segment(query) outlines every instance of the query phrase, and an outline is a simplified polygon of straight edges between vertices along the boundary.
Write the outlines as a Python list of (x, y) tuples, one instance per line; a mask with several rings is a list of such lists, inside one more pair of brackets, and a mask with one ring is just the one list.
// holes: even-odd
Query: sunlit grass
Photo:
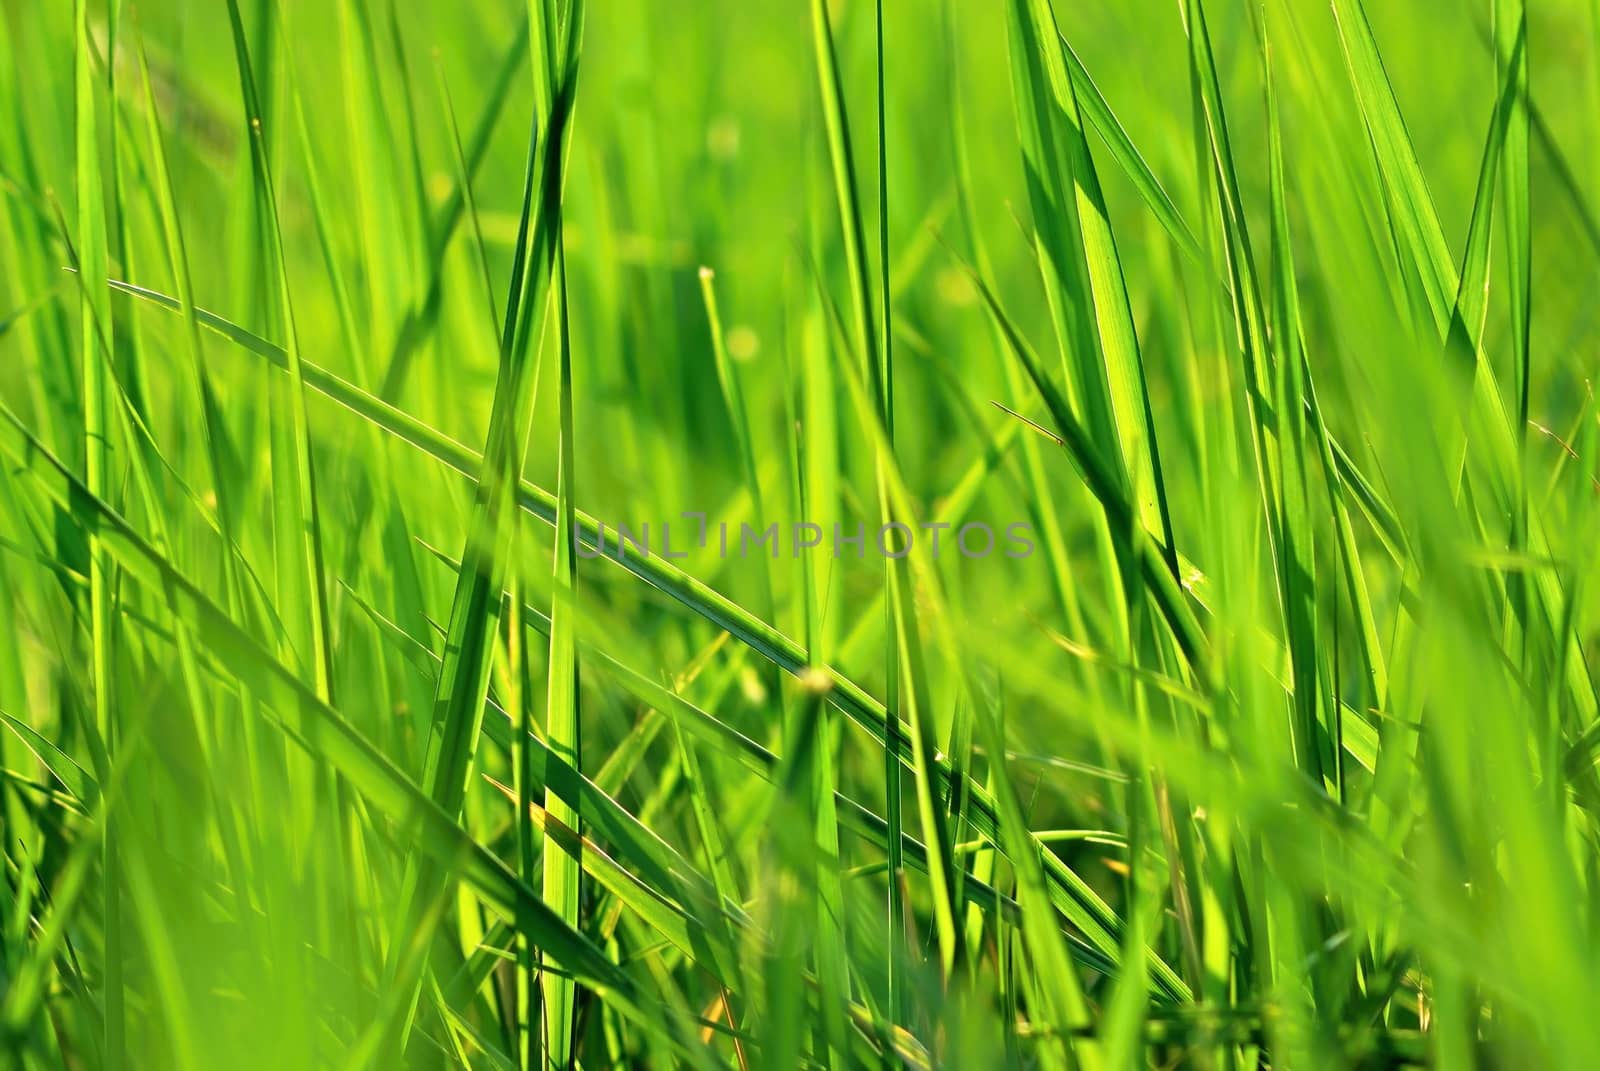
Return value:
[(1594, 559), (1600, 432), (1593, 394), (1598, 11), (1591, 4), (1227, 1), (1054, 5), (1049, 0), (655, 4), (572, 0), (468, 6), (260, 0), (14, 4), (0, 20), (0, 1064), (19, 1068), (1090, 1067), (1592, 1066), (1600, 798)]

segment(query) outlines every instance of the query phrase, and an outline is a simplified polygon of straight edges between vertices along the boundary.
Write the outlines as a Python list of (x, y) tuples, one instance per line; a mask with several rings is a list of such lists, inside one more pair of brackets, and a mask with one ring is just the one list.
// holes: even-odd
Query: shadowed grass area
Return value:
[(1600, 929), (1600, 610), (1590, 582), (1600, 519), (1600, 414), (1594, 396), (1599, 7), (1578, 0), (1423, 2), (838, 0), (767, 4), (541, 0), (427, 6), (360, 0), (81, 0), (0, 10), (0, 1067), (47, 1068), (1087, 1067), (1094, 1068), (1590, 1067), (1600, 1036), (1590, 1003)]

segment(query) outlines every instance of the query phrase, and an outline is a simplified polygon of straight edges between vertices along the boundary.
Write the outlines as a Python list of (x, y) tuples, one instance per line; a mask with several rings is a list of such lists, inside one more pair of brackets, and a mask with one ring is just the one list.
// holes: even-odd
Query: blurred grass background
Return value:
[[(20, 1067), (1040, 1066), (1045, 1067), (1591, 1066), (1597, 866), (1594, 369), (1600, 9), (1588, 2), (1128, 2), (556, 2), (406, 5), (370, 0), (79, 1), (0, 8), (0, 823), (0, 1058)], [(593, 522), (693, 529), (683, 510), (723, 523), (877, 526), (888, 518), (1031, 525), (1035, 554), (908, 558), (808, 555), (598, 561)]]

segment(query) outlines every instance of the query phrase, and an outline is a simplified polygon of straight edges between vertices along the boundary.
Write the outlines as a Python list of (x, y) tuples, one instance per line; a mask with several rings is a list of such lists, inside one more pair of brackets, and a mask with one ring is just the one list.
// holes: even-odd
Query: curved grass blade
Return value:
[(94, 776), (84, 769), (68, 755), (26, 723), (0, 710), (0, 718), (76, 802), (88, 812), (93, 811), (99, 799), (99, 785)]
[[(804, 647), (663, 558), (626, 552), (600, 532), (600, 522), (581, 510), (574, 510), (575, 537), (581, 546), (603, 557), (731, 636), (793, 676), (800, 677), (811, 664)], [(482, 465), (477, 453), (308, 360), (304, 366), (307, 384), (413, 447), (468, 477)], [(1045, 852), (1044, 866), (1053, 904), (1068, 912), (1097, 946), (1118, 947), (1120, 927), (1113, 912), (1054, 854)], [(1206, 641), (1162, 555), (1152, 546), (1141, 555), (1152, 589), (1173, 600), (1162, 606), (1191, 665), (1207, 665)], [(826, 666), (833, 683), (826, 698), (881, 746), (890, 740), (886, 707), (856, 682)], [(281, 368), (284, 360), (282, 348), (207, 310), (198, 310), (201, 323)], [(1078, 425), (1071, 421), (1074, 448), (1083, 450), (1081, 461), (1091, 489), (1107, 494), (1106, 508), (1128, 517), (1129, 504), (1108, 488), (1102, 468)], [(969, 818), (977, 834), (997, 843), (995, 799), (982, 785), (970, 780), (964, 789), (970, 800)], [(520, 507), (552, 527), (556, 522), (556, 496), (524, 480), (517, 493)], [(178, 306), (172, 297), (119, 281), (112, 285), (170, 310)], [(1188, 1000), (1188, 987), (1157, 974), (1154, 981), (1169, 999)], [(940, 796), (950, 797), (950, 762), (941, 759), (932, 766)], [(896, 731), (891, 745), (905, 767), (912, 766), (909, 738), (903, 728)], [(1013, 328), (1009, 336), (1018, 347), (1027, 346)], [(1153, 573), (1157, 568), (1169, 579), (1170, 590)]]
[[(1119, 460), (1136, 490), (1140, 521), (1173, 554), (1170, 517), (1142, 359), (1109, 215), (1089, 147), (1065, 45), (1045, 0), (1018, 1), (1011, 7), (1015, 50), (1021, 53), (1018, 109), (1032, 109), (1032, 116), (1018, 118), (1025, 146), (1029, 146), (1030, 192), (1041, 240), (1045, 245), (1046, 276), (1066, 291), (1051, 301), (1085, 306), (1083, 333), (1091, 327), (1097, 346), (1073, 351), (1089, 427), (1099, 435), (1101, 450)], [(1104, 372), (1098, 374), (1080, 366), (1097, 353)], [(1060, 339), (1065, 357), (1070, 337)]]

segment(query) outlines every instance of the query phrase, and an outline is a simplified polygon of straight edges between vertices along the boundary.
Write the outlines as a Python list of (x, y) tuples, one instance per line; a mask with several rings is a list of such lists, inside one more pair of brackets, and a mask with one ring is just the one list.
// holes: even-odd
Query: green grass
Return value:
[[(1600, 517), (1600, 412), (1593, 395), (1600, 5), (1266, 0), (697, 2), (538, 0), (478, 5), (80, 0), (0, 11), (0, 1068), (1178, 1067), (1590, 1067), (1600, 1036), (1588, 996), (1600, 986), (1600, 606), (1590, 580)], [(905, 557), (879, 554), (875, 532), (898, 522), (916, 535)], [(977, 523), (1000, 537), (987, 556), (959, 552)], [(1025, 524), (1031, 553), (1005, 554), (1010, 524)], [(648, 526), (649, 557), (617, 534)], [(776, 523), (782, 544), (739, 548)]]

